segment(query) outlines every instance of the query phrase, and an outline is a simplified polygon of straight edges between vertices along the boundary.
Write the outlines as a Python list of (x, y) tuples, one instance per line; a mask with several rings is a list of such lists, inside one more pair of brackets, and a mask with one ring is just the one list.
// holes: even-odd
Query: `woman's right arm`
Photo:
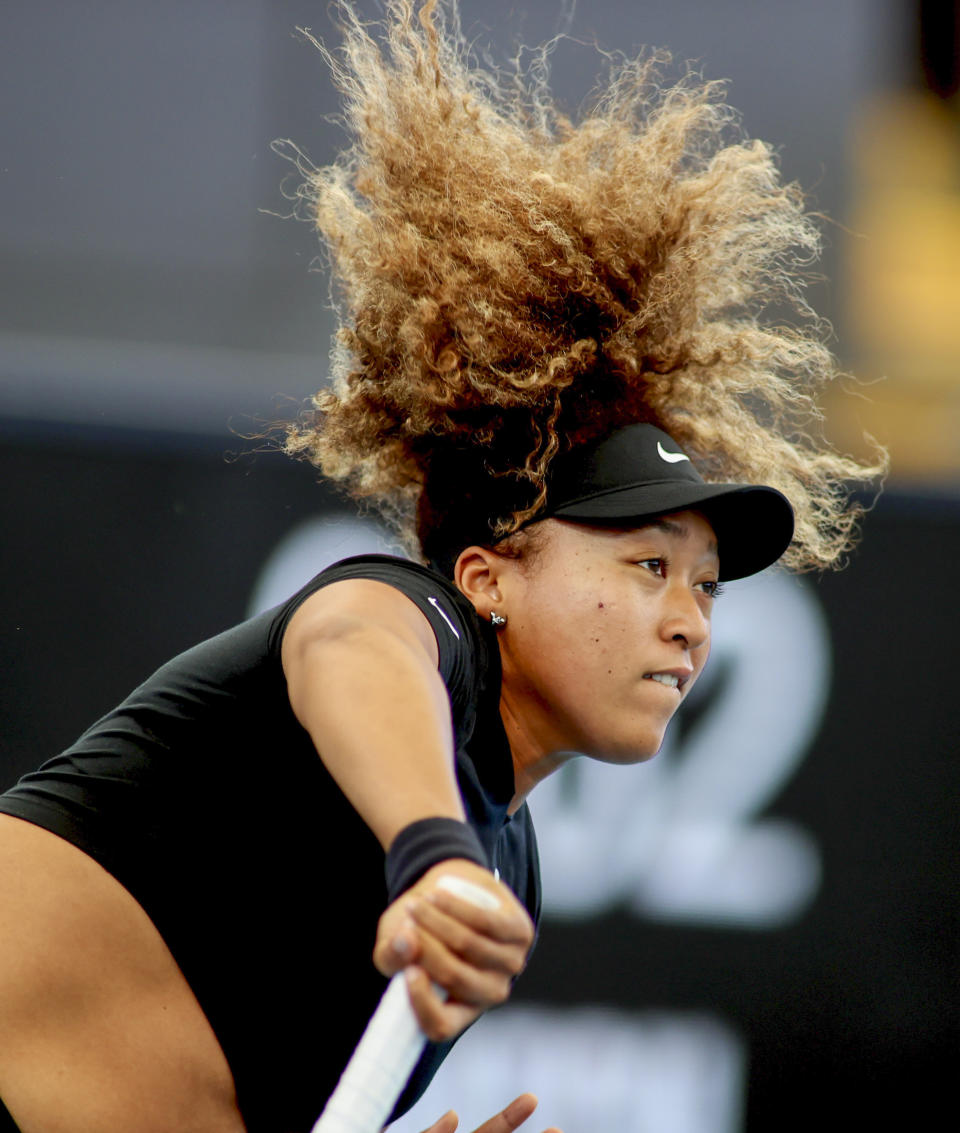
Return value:
[(361, 578), (335, 582), (313, 594), (294, 612), (282, 641), (282, 659), (292, 708), (336, 782), (386, 851), (400, 829), (419, 819), (439, 816), (462, 820), (466, 817), (455, 778), (452, 729), (448, 693), (437, 670), (438, 646), (429, 622), (411, 600), (385, 583)]
[[(437, 670), (438, 648), (430, 623), (412, 601), (388, 584), (355, 578), (331, 584), (308, 598), (293, 615), (283, 639), (282, 658), (292, 708), (337, 784), (387, 851), (400, 830), (419, 819), (441, 817), (466, 820), (455, 774), (453, 735), (448, 692)], [(470, 861), (455, 858), (436, 865), (388, 907), (381, 918), (373, 960), (384, 975), (408, 967), (410, 998), (424, 1031), (434, 1041), (453, 1037), (486, 1008), (507, 999), (512, 980), (522, 968), (533, 939), (533, 926), (523, 906), (490, 872)], [(479, 910), (436, 887), (444, 872), (454, 872), (489, 890), (500, 902), (497, 911)], [(431, 984), (437, 983), (451, 996), (445, 1004)]]

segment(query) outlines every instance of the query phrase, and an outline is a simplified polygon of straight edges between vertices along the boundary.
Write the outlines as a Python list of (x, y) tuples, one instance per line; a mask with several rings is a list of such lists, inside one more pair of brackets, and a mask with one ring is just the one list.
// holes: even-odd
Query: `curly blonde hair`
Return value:
[[(476, 66), (460, 29), (455, 0), (393, 0), (382, 24), (365, 26), (349, 3), (342, 3), (343, 45), (335, 54), (319, 44), (343, 98), (353, 143), (332, 166), (309, 170), (300, 194), (329, 252), (342, 316), (332, 360), (332, 387), (317, 394), (311, 411), (287, 431), (286, 451), (307, 457), (357, 498), (370, 501), (424, 546), (463, 493), (488, 496), (489, 543), (515, 532), (545, 509), (545, 477), (556, 454), (631, 421), (653, 422), (681, 442), (707, 480), (771, 484), (788, 496), (796, 512), (796, 536), (784, 562), (795, 569), (835, 566), (852, 544), (859, 508), (851, 502), (845, 482), (873, 478), (884, 469), (883, 453), (869, 466), (834, 452), (820, 434), (817, 392), (837, 373), (820, 324), (802, 298), (803, 273), (818, 251), (818, 236), (795, 185), (782, 185), (770, 146), (741, 138), (720, 86), (689, 73), (671, 86), (661, 83), (666, 55), (606, 59), (608, 76), (576, 123), (560, 112), (547, 89), (547, 47), (528, 68), (495, 74)], [(765, 309), (786, 304), (797, 314), (794, 326), (773, 326), (760, 321)]]

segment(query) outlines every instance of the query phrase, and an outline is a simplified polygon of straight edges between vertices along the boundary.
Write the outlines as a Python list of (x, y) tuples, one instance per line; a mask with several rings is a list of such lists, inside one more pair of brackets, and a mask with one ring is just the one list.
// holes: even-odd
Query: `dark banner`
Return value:
[[(602, 767), (580, 759), (538, 789), (531, 802), (540, 835), (546, 914), (538, 949), (510, 1004), (468, 1033), (404, 1132), (414, 1133), (454, 1103), (468, 1131), (514, 1088), (541, 1093), (543, 1122), (573, 1133), (725, 1133), (864, 1127), (927, 1111), (957, 1062), (957, 793), (960, 728), (955, 694), (960, 495), (907, 495), (893, 489), (866, 518), (862, 547), (841, 573), (799, 580), (774, 572), (731, 586), (717, 604), (714, 657), (657, 760), (636, 768)], [(4, 786), (60, 748), (169, 656), (280, 598), (335, 558), (373, 547), (379, 533), (317, 482), (312, 470), (238, 441), (233, 456), (206, 440), (113, 433), (38, 433), (10, 426), (2, 436), (0, 783)]]

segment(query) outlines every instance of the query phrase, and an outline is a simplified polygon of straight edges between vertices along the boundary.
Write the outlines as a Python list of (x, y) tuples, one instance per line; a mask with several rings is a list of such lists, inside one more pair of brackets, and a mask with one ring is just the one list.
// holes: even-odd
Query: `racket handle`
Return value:
[(313, 1133), (380, 1133), (424, 1048), (426, 1041), (410, 1005), (404, 976), (401, 972), (394, 975), (323, 1112), (313, 1128)]
[[(411, 1006), (403, 971), (392, 977), (349, 1062), (311, 1133), (381, 1133), (427, 1042)], [(488, 891), (460, 877), (448, 875), (439, 879), (437, 885), (480, 907), (495, 908), (500, 904)]]

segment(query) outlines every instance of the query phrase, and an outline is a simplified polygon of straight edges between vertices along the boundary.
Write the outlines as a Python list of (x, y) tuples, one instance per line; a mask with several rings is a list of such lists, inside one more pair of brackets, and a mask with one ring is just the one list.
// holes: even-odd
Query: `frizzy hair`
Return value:
[[(317, 394), (310, 411), (287, 431), (285, 446), (394, 519), (403, 535), (426, 546), (459, 499), (491, 489), (486, 543), (513, 533), (544, 509), (546, 473), (555, 454), (631, 421), (648, 421), (666, 430), (690, 453), (706, 480), (772, 484), (789, 498), (796, 512), (796, 536), (784, 562), (797, 570), (837, 565), (853, 541), (859, 509), (850, 502), (846, 481), (870, 479), (884, 470), (883, 453), (870, 466), (834, 452), (821, 436), (817, 395), (837, 373), (820, 325), (802, 298), (804, 272), (818, 251), (818, 235), (795, 185), (782, 185), (770, 147), (741, 137), (720, 86), (689, 73), (670, 86), (662, 83), (665, 55), (606, 59), (607, 78), (578, 122), (560, 113), (548, 92), (545, 48), (531, 66), (496, 75), (475, 65), (459, 27), (455, 0), (393, 0), (381, 25), (364, 25), (349, 3), (341, 3), (343, 45), (334, 53), (319, 44), (339, 89), (352, 144), (328, 168), (309, 168), (300, 198), (325, 243), (334, 273), (341, 322), (332, 359), (332, 387)], [(767, 325), (761, 318), (770, 307), (795, 311), (794, 326)]]

